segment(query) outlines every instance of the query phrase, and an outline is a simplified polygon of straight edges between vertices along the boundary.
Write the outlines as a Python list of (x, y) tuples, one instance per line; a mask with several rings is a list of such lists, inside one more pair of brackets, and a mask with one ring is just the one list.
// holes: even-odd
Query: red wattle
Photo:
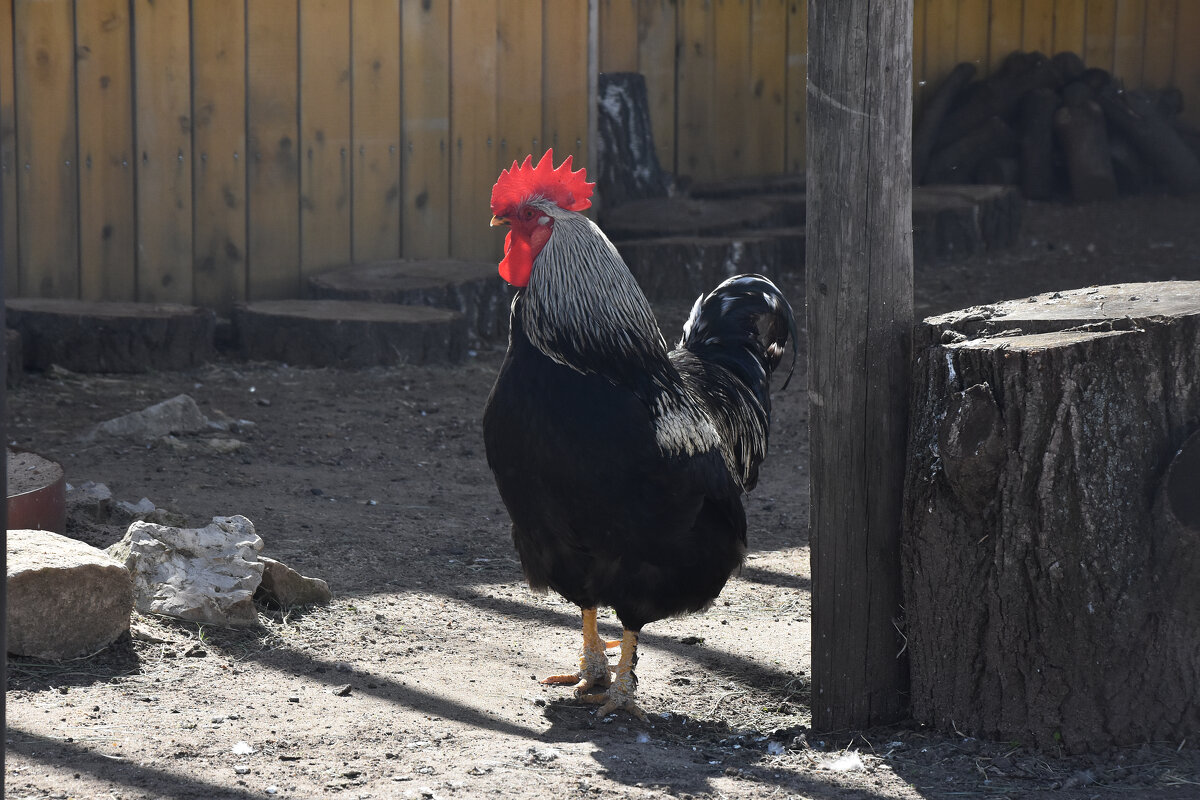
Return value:
[(499, 265), (499, 275), (512, 286), (520, 288), (524, 287), (528, 284), (532, 270), (532, 264), (534, 256), (530, 243), (522, 237), (514, 237), (511, 229), (507, 234), (505, 240), (505, 254)]

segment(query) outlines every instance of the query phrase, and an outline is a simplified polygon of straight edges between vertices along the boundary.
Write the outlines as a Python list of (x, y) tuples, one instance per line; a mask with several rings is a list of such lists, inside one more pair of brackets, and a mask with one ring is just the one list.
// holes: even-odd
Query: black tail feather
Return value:
[(769, 412), (769, 378), (781, 362), (790, 337), (792, 347), (792, 360), (787, 378), (781, 388), (786, 388), (794, 372), (797, 355), (797, 333), (794, 315), (789, 303), (774, 283), (762, 275), (746, 274), (729, 278), (709, 293), (698, 298), (685, 325), (679, 345), (707, 361), (720, 364), (739, 376)]

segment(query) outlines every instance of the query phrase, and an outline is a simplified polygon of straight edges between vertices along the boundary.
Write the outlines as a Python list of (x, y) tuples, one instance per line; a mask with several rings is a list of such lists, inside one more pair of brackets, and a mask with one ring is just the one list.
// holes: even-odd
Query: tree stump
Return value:
[(1166, 282), (1095, 287), (978, 307), (924, 320), (917, 328), (903, 544), (907, 644), (912, 666), (911, 705), (914, 718), (941, 729), (1082, 751), (1154, 740), (1177, 741), (1200, 734), (1200, 705), (1196, 702), (1200, 657), (1200, 523), (1194, 499), (1200, 486), (1200, 282)]
[(686, 198), (669, 198), (634, 201), (606, 211), (601, 219), (601, 227), (612, 241), (663, 236), (707, 236), (732, 234), (746, 229), (779, 227), (789, 225), (789, 211), (788, 206), (752, 200), (705, 200)]
[(158, 370), (177, 370), (190, 368), (209, 361), (214, 355), (215, 314), (209, 310), (191, 306), (163, 303), (92, 302), (42, 298), (21, 298), (7, 300), (7, 324), (21, 334), (26, 369), (44, 370), (53, 363), (75, 372), (91, 373), (98, 372), (136, 373)]
[(954, 258), (961, 258), (984, 250), (1010, 246), (1018, 237), (1021, 221), (1021, 195), (1013, 186), (967, 185), (924, 186), (914, 189), (912, 195), (912, 216), (914, 263), (918, 265)]
[(337, 300), (278, 300), (234, 306), (234, 321), (243, 356), (251, 360), (272, 360), (300, 366), (357, 368), (361, 367), (454, 362), (462, 359), (466, 349), (466, 322), (462, 314), (454, 310), (417, 306)]
[(632, 72), (600, 73), (598, 80), (597, 126), (598, 132), (598, 167), (596, 180), (601, 198), (606, 206), (615, 206), (629, 201), (668, 196), (671, 183), (670, 176), (661, 169), (654, 143), (645, 78), (640, 73)]
[(513, 290), (498, 276), (496, 262), (441, 260), (395, 260), (345, 268), (314, 276), (309, 282), (310, 291), (314, 298), (432, 306), (460, 311), (466, 319), (468, 337), (474, 342), (503, 342), (507, 339), (509, 310)]

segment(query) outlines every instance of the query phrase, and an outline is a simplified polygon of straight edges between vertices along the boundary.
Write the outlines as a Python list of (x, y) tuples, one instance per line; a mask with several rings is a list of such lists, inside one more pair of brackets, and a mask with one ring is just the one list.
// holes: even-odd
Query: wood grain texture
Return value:
[(136, 0), (134, 7), (135, 122), (137, 129), (137, 300), (153, 302), (190, 302), (193, 296), (191, 82), (189, 7), (187, 0)]
[(713, 93), (710, 102), (714, 110), (713, 130), (715, 151), (714, 174), (753, 174), (747, 149), (751, 127), (756, 121), (750, 118), (750, 13), (748, 0), (713, 0), (714, 43), (713, 48)]
[(214, 308), (225, 314), (246, 296), (246, 203), (245, 4), (240, 0), (210, 0), (193, 5), (193, 125), (194, 167), (193, 199), (194, 207), (194, 304)]
[(432, 0), (427, 4), (405, 2), (402, 7), (402, 103), (403, 137), (402, 182), (403, 208), (402, 230), (403, 255), (408, 258), (444, 256), (449, 253), (450, 123), (450, 0)]
[(300, 227), (301, 279), (328, 269), (348, 264), (351, 259), (351, 111), (350, 18), (344, 3), (339, 0), (299, 0), (300, 50)]
[(708, 180), (720, 174), (714, 156), (716, 148), (715, 130), (717, 123), (713, 102), (715, 79), (715, 40), (713, 7), (711, 0), (678, 0), (679, 30), (677, 77), (677, 173), (698, 180)]
[(787, 16), (787, 0), (750, 0), (750, 61), (748, 117), (750, 124), (747, 139), (747, 174), (774, 175), (785, 171), (785, 147)]
[(0, 221), (3, 231), (4, 285), (6, 297), (14, 297), (19, 295), (19, 269), (17, 213), (16, 123), (14, 97), (14, 79), (12, 67), (14, 60), (13, 0), (0, 0), (0, 65), (9, 65), (10, 69), (0, 69), (0, 193), (3, 207)]
[(298, 10), (296, 0), (257, 0), (247, 5), (247, 261), (247, 300), (300, 296), (300, 267), (298, 107)]
[[(671, 172), (675, 171), (676, 135), (675, 129), (676, 71), (676, 5), (670, 0), (639, 0), (637, 32), (639, 70), (646, 80), (650, 117), (657, 155), (664, 170)], [(553, 30), (548, 24), (547, 31)]]
[(639, 70), (638, 26), (638, 0), (599, 0), (600, 43), (599, 50), (599, 68), (601, 72), (615, 72), (626, 71), (635, 72)]
[(1086, 0), (1057, 0), (1055, 4), (1053, 44), (1052, 49), (1055, 54), (1062, 52), (1071, 52), (1082, 56), (1084, 49), (1084, 43), (1086, 12)]
[(1088, 66), (1112, 71), (1114, 60), (1116, 0), (1087, 0), (1083, 59)]
[(352, 260), (361, 263), (398, 258), (401, 251), (401, 104), (400, 0), (355, 0), (352, 9), (352, 109), (353, 161)]
[[(1179, 8), (1178, 0), (1147, 0), (1146, 4), (1143, 70), (1141, 83), (1147, 88), (1157, 90), (1171, 85), (1173, 75), (1175, 58), (1175, 40)], [(1200, 101), (1200, 97), (1196, 97), (1192, 102)]]
[(1022, 46), (1023, 10), (1020, 2), (995, 2), (991, 4), (989, 31), (989, 53), (986, 73), (992, 73), (1001, 66), (1008, 55)]
[[(519, 161), (532, 154), (536, 161), (544, 151), (542, 117), (543, 102), (542, 5), (524, 0), (498, 0), (497, 11), (496, 89), (495, 94), (497, 140), (495, 149), (496, 159), (493, 180), (500, 170), (509, 167), (514, 160)], [(555, 154), (561, 159), (565, 154)]]
[(543, 20), (545, 31), (543, 38), (542, 98), (543, 142), (554, 149), (557, 159), (572, 153), (575, 166), (589, 166), (588, 95), (588, 60), (586, 43), (588, 39), (588, 12), (585, 4), (563, 3), (545, 0)]
[(451, 72), (454, 77), (454, 90), (451, 94), (450, 205), (450, 255), (461, 258), (485, 258), (500, 255), (503, 240), (488, 226), (490, 193), (497, 176), (497, 110), (496, 103), (497, 21), (494, 4), (477, 4), (467, 0), (453, 0), (451, 4)]
[(813, 598), (812, 637), (812, 709), (815, 730), (858, 728), (900, 718), (908, 679), (894, 620), (902, 617), (899, 540), (909, 391), (912, 309), (911, 131), (911, 5), (872, 0), (827, 4), (814, 0), (809, 3), (809, 145), (806, 243), (812, 495), (811, 514)]
[(1022, 50), (1029, 52), (1040, 52), (1048, 56), (1052, 54), (1054, 27), (1055, 0), (1024, 0), (1022, 32)]
[(981, 72), (986, 69), (989, 62), (989, 0), (964, 0), (959, 4), (957, 26), (956, 63), (971, 62)]
[(1117, 0), (1114, 43), (1114, 57), (1113, 74), (1132, 88), (1141, 85), (1145, 38), (1145, 22), (1146, 0)]

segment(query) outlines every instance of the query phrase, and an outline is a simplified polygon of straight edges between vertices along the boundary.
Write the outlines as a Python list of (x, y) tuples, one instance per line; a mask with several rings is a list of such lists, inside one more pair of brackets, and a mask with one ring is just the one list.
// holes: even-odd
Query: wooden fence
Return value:
[[(587, 164), (590, 88), (595, 71), (639, 70), (646, 75), (659, 156), (667, 169), (699, 179), (796, 171), (805, 167), (807, 0), (0, 0), (0, 189), (3, 193), (7, 293), (11, 295), (189, 302), (225, 309), (238, 300), (300, 295), (305, 277), (337, 265), (403, 256), (495, 257), (501, 238), (487, 227), (489, 191), (499, 167), (548, 145)], [(1181, 86), (1193, 121), (1200, 123), (1200, 0), (914, 0), (914, 88), (918, 103), (957, 61), (972, 60), (986, 73), (1013, 49), (1077, 50), (1090, 65), (1110, 68), (1130, 86)]]

